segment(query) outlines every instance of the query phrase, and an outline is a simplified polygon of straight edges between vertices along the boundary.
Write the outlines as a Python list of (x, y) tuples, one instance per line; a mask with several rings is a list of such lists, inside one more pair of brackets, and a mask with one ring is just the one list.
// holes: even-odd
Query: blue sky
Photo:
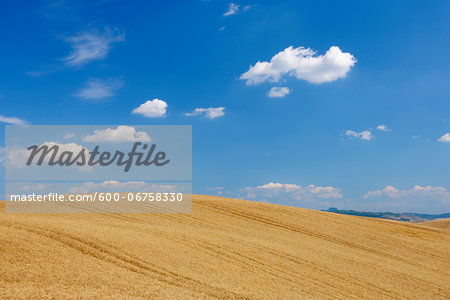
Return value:
[(238, 197), (324, 210), (331, 206), (364, 210), (438, 212), (450, 211), (450, 84), (450, 62), (447, 58), (450, 45), (450, 3), (445, 1), (216, 1), (61, 1), (5, 2), (0, 13), (2, 37), (0, 76), (0, 119), (3, 124), (193, 124), (193, 189), (195, 193)]

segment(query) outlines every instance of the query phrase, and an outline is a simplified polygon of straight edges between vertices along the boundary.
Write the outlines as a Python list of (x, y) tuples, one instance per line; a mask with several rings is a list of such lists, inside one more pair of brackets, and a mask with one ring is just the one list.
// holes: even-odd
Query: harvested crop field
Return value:
[(424, 226), (435, 228), (439, 229), (450, 230), (450, 219), (444, 219), (442, 220), (438, 220), (421, 223), (420, 224)]
[(350, 216), (291, 207), (240, 200), (207, 196), (193, 196), (193, 214), (6, 214), (2, 203), (0, 215), (0, 298), (113, 298), (212, 299), (217, 298), (240, 299), (381, 299), (450, 299), (450, 232), (445, 229), (400, 222)]

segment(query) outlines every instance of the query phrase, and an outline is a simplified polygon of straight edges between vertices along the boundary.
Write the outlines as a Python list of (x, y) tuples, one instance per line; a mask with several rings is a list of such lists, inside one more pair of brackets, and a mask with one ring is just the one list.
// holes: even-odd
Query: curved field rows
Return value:
[(206, 196), (193, 196), (193, 214), (5, 214), (2, 202), (0, 216), (0, 298), (122, 298), (207, 299), (221, 298), (236, 299), (381, 299), (450, 299), (450, 232), (444, 229), (377, 219), (364, 218), (240, 200)]

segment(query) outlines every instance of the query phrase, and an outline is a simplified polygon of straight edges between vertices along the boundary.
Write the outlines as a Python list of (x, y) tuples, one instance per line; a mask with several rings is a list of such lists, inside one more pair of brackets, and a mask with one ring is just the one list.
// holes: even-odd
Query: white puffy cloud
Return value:
[(239, 5), (231, 2), (231, 3), (228, 4), (228, 10), (222, 15), (227, 16), (233, 15), (238, 13), (237, 12), (239, 11)]
[(438, 142), (450, 142), (450, 133), (447, 133), (445, 134), (438, 139)]
[(99, 100), (115, 96), (115, 91), (116, 91), (124, 86), (124, 81), (117, 79), (109, 79), (105, 80), (99, 79), (91, 79), (86, 82), (84, 87), (78, 91), (75, 95), (77, 97), (86, 100)]
[(410, 189), (401, 190), (389, 185), (380, 190), (369, 191), (361, 197), (364, 199), (370, 200), (370, 202), (361, 204), (372, 210), (383, 211), (410, 212), (418, 212), (437, 213), (448, 212), (450, 209), (450, 194), (445, 187), (437, 187), (416, 185)]
[(248, 187), (241, 189), (241, 197), (248, 199), (254, 199), (260, 201), (288, 204), (311, 208), (317, 208), (321, 206), (321, 202), (326, 202), (330, 199), (338, 199), (343, 198), (339, 188), (328, 186), (321, 186), (309, 185), (304, 187), (296, 184), (286, 184), (270, 182), (260, 186), (252, 187)]
[(145, 116), (154, 118), (157, 117), (165, 117), (165, 116), (167, 109), (168, 104), (164, 101), (159, 99), (152, 99), (154, 100), (149, 100), (139, 106), (132, 111), (133, 114), (140, 114)]
[(196, 116), (204, 114), (207, 118), (212, 119), (214, 119), (225, 115), (225, 111), (224, 113), (225, 108), (223, 107), (217, 107), (215, 108), (211, 107), (209, 108), (197, 108), (193, 111), (184, 115), (189, 116)]
[(250, 66), (249, 70), (241, 75), (239, 79), (246, 80), (246, 85), (254, 85), (266, 82), (279, 82), (283, 75), (293, 76), (301, 80), (305, 80), (309, 82), (318, 84), (333, 81), (344, 77), (356, 63), (356, 59), (352, 54), (342, 52), (338, 46), (332, 46), (324, 55), (316, 56), (316, 52), (309, 48), (297, 47), (296, 49), (291, 46), (271, 57), (270, 62), (264, 61), (258, 61), (254, 66)]
[(267, 95), (268, 97), (275, 98), (280, 98), (284, 97), (290, 93), (291, 91), (292, 90), (286, 87), (272, 87), (269, 91)]
[(15, 125), (26, 125), (30, 123), (28, 121), (15, 117), (8, 117), (1, 115), (0, 116), (0, 121), (1, 123), (5, 123)]
[(391, 131), (390, 127), (389, 129), (388, 126), (381, 124), (377, 126), (376, 129), (382, 131), (387, 131), (385, 132), (390, 131)]
[(92, 135), (88, 135), (83, 138), (83, 141), (90, 142), (104, 142), (108, 143), (131, 142), (150, 142), (151, 140), (147, 133), (142, 131), (140, 132), (136, 131), (135, 127), (122, 125), (114, 129), (110, 128), (99, 130), (95, 130)]
[(352, 130), (347, 130), (344, 134), (350, 138), (358, 138), (364, 140), (369, 141), (373, 139), (373, 135), (372, 135), (371, 131), (367, 130), (360, 132), (356, 132)]
[(425, 186), (415, 185), (412, 189), (406, 190), (399, 190), (392, 186), (387, 186), (380, 190), (376, 190), (367, 192), (363, 197), (364, 199), (380, 197), (393, 198), (400, 198), (411, 197), (415, 196), (422, 197), (424, 200), (430, 197), (437, 196), (445, 198), (448, 200), (449, 194), (445, 187), (439, 187)]
[(101, 60), (107, 57), (112, 47), (112, 43), (121, 42), (125, 40), (125, 35), (119, 31), (106, 28), (104, 32), (101, 32), (97, 30), (93, 30), (88, 32), (82, 32), (75, 35), (66, 37), (65, 41), (71, 45), (72, 49), (70, 54), (62, 59), (67, 66), (80, 68), (80, 67), (95, 60)]

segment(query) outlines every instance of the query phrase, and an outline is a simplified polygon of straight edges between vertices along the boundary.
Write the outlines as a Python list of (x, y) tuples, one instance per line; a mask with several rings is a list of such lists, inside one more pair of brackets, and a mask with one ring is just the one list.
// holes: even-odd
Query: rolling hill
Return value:
[(0, 215), (0, 298), (111, 298), (212, 299), (217, 298), (240, 299), (401, 299), (450, 299), (450, 232), (445, 229), (388, 220), (366, 218), (241, 200), (206, 196), (193, 196), (193, 214), (6, 214), (2, 205)]

